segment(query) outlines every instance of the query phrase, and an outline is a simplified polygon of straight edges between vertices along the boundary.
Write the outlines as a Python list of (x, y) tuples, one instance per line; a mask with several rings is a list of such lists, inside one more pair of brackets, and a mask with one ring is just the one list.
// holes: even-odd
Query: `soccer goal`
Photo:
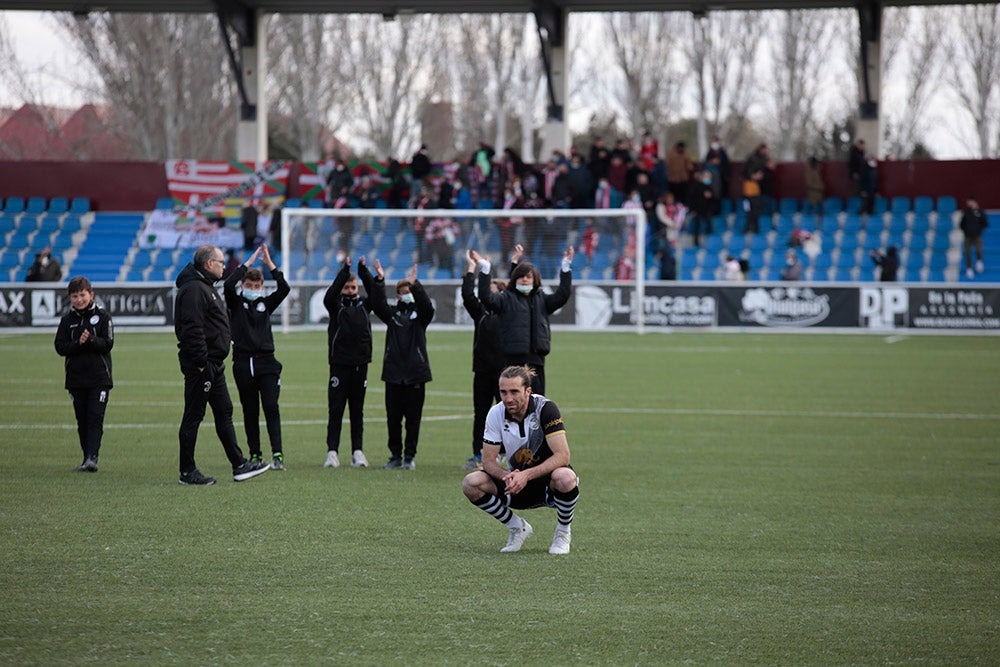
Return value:
[(281, 268), (289, 281), (332, 280), (347, 255), (355, 262), (364, 255), (370, 267), (376, 257), (381, 262), (390, 281), (404, 275), (416, 263), (422, 278), (460, 280), (464, 272), (466, 249), (471, 248), (490, 258), (496, 275), (504, 275), (516, 245), (524, 247), (521, 260), (535, 263), (545, 283), (557, 281), (562, 255), (570, 247), (574, 247), (574, 280), (620, 280), (634, 284), (635, 323), (640, 334), (643, 330), (643, 305), (647, 275), (647, 218), (642, 208), (616, 209), (370, 209), (284, 208), (281, 217)]

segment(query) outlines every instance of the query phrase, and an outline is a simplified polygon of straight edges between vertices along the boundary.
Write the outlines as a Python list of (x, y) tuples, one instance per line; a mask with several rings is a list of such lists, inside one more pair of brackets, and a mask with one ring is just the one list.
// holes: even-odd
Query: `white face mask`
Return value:
[(251, 302), (255, 300), (264, 296), (263, 292), (259, 291), (250, 290), (244, 289), (242, 293), (243, 298)]
[(524, 284), (516, 284), (516, 288), (520, 293), (525, 294), (529, 294), (534, 288), (533, 284), (522, 285)]
[(414, 303), (414, 296), (410, 293), (407, 293), (399, 295), (399, 299), (401, 303), (410, 304)]
[(720, 148), (720, 144), (718, 142), (715, 142), (711, 143), (711, 148), (715, 150), (717, 150)]

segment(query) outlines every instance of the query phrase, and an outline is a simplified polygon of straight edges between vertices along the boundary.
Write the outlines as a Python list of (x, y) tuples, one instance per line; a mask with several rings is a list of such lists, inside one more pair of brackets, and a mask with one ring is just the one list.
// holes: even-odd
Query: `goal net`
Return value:
[[(563, 253), (572, 246), (574, 280), (618, 280), (634, 284), (634, 304), (643, 304), (646, 279), (659, 275), (660, 249), (646, 241), (650, 237), (645, 213), (641, 208), (619, 209), (369, 209), (283, 208), (281, 217), (280, 265), (289, 281), (331, 281), (349, 256), (354, 264), (363, 255), (370, 268), (378, 258), (389, 281), (403, 277), (415, 263), (422, 280), (460, 280), (466, 268), (466, 250), (470, 248), (491, 259), (494, 275), (506, 278), (515, 246), (523, 247), (522, 261), (534, 263), (546, 284), (556, 283)], [(636, 308), (636, 325), (642, 333), (644, 308)]]

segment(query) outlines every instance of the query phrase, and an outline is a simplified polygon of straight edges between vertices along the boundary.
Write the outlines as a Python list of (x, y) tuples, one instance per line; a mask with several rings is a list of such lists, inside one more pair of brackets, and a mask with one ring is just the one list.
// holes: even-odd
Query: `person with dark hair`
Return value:
[(358, 277), (350, 271), (352, 260), (348, 257), (324, 296), (324, 305), (329, 315), (328, 334), (328, 358), (329, 366), (327, 444), (327, 456), (323, 467), (339, 468), (339, 446), (345, 407), (349, 408), (352, 457), (350, 466), (367, 468), (369, 464), (363, 451), (364, 405), (366, 395), (368, 366), (372, 360), (372, 332), (369, 314), (372, 310), (373, 299), (380, 298), (384, 303), (384, 289), (381, 297), (376, 297), (371, 284), (381, 285), (384, 278), (383, 270), (377, 259), (374, 264), (377, 276), (373, 279), (363, 257), (358, 262), (358, 272), (366, 286), (367, 298), (359, 297)]
[(67, 287), (71, 308), (61, 319), (54, 341), (55, 351), (65, 358), (65, 387), (72, 397), (79, 441), (83, 454), (83, 462), (76, 470), (80, 472), (97, 472), (99, 453), (103, 436), (103, 423), (110, 392), (113, 387), (111, 353), (114, 343), (114, 331), (111, 316), (96, 304), (91, 283), (86, 277), (78, 276), (70, 280)]
[[(959, 226), (963, 233), (964, 239), (964, 255), (966, 270), (966, 277), (972, 280), (975, 276), (975, 272), (982, 273), (984, 269), (983, 254), (983, 242), (982, 235), (988, 225), (987, 217), (981, 209), (975, 196), (966, 197), (966, 205), (963, 210)], [(975, 248), (977, 258), (974, 273), (973, 268), (972, 252)]]
[(886, 253), (883, 254), (877, 250), (872, 250), (870, 255), (874, 263), (880, 267), (880, 282), (892, 282), (896, 281), (899, 264), (898, 248), (893, 245), (888, 247)]
[[(482, 438), (487, 414), (491, 407), (500, 400), (497, 382), (504, 365), (504, 357), (499, 336), (499, 322), (496, 315), (486, 310), (474, 292), (476, 285), (475, 269), (477, 264), (470, 249), (466, 252), (467, 263), (461, 290), (463, 304), (474, 324), (473, 353), (473, 404), (474, 410), (472, 447), (474, 455), (463, 464), (462, 470), (482, 470)], [(507, 289), (507, 280), (493, 279), (489, 287), (494, 294)]]
[[(242, 407), (245, 432), (251, 462), (262, 462), (259, 416), (262, 406), (272, 453), (272, 469), (285, 471), (279, 404), (281, 364), (276, 358), (270, 317), (290, 292), (290, 286), (271, 258), (267, 245), (260, 245), (245, 262), (237, 267), (224, 283), (224, 294), (231, 324), (233, 347), (233, 374)], [(263, 292), (264, 280), (262, 272), (256, 268), (250, 268), (261, 256), (277, 286), (276, 291), (266, 297)], [(237, 285), (241, 285), (241, 293), (237, 293)]]
[[(384, 283), (373, 281), (369, 273), (362, 273), (363, 283), (372, 300), (371, 309), (387, 326), (382, 376), (385, 386), (385, 400), (390, 458), (381, 468), (388, 470), (395, 469), (414, 470), (425, 395), (425, 385), (432, 380), (426, 341), (426, 329), (434, 317), (435, 309), (426, 291), (417, 278), (417, 265), (414, 265), (407, 277), (396, 284), (397, 304), (391, 308), (386, 302)], [(404, 418), (406, 425), (405, 442), (402, 435)]]
[[(532, 370), (525, 366), (512, 366), (502, 370), (498, 383), (502, 402), (494, 406), (488, 413), (483, 439), (483, 470), (470, 472), (462, 481), (463, 493), (471, 503), (508, 527), (509, 535), (506, 545), (499, 551), (505, 553), (518, 552), (533, 533), (533, 528), (526, 520), (514, 513), (511, 509), (528, 509), (545, 506), (556, 508), (558, 524), (548, 553), (555, 555), (569, 554), (571, 545), (571, 527), (579, 494), (579, 478), (570, 464), (570, 453), (563, 421), (558, 406), (552, 401), (532, 390)], [(507, 469), (503, 468), (496, 458), (502, 454), (506, 455)]]
[(34, 261), (27, 271), (25, 279), (26, 282), (59, 282), (62, 278), (62, 269), (58, 260), (52, 256), (51, 248), (46, 248), (35, 255)]
[(209, 405), (212, 409), (216, 432), (232, 466), (234, 482), (248, 480), (269, 470), (270, 466), (262, 462), (253, 462), (246, 459), (239, 447), (232, 419), (233, 407), (226, 381), (224, 361), (228, 355), (232, 338), (228, 313), (224, 302), (214, 287), (214, 283), (221, 279), (225, 264), (222, 250), (212, 245), (203, 245), (196, 249), (192, 262), (183, 268), (176, 279), (177, 290), (174, 308), (174, 325), (180, 366), (184, 379), (184, 410), (178, 434), (180, 449), (180, 485), (213, 485), (216, 480), (201, 473), (196, 466), (194, 455), (199, 428)]
[(545, 385), (544, 364), (551, 347), (551, 334), (549, 316), (568, 302), (572, 285), (571, 265), (575, 249), (571, 246), (563, 253), (559, 286), (553, 294), (541, 292), (542, 280), (535, 265), (526, 262), (518, 264), (512, 271), (507, 289), (494, 295), (491, 290), (491, 267), (489, 259), (472, 250), (471, 255), (480, 268), (478, 295), (485, 308), (498, 316), (501, 345), (507, 365), (528, 365), (535, 373), (533, 388), (537, 393), (544, 393)]

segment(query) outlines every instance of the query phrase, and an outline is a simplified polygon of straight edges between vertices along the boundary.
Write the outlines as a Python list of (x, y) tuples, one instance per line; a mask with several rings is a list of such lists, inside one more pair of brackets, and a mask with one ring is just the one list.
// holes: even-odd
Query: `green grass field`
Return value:
[(561, 405), (581, 489), (570, 556), (549, 556), (554, 510), (526, 511), (537, 533), (518, 554), (500, 554), (506, 529), (466, 501), (460, 491), (460, 465), (471, 452), (471, 332), (429, 331), (435, 381), (429, 387), (416, 472), (377, 470), (387, 456), (379, 360), (370, 368), (365, 447), (374, 469), (325, 469), (325, 332), (278, 335), (287, 470), (236, 485), (208, 419), (198, 444), (198, 466), (220, 483), (202, 488), (177, 486), (177, 428), (183, 406), (173, 335), (120, 332), (114, 349), (115, 377), (98, 474), (75, 473), (80, 457), (72, 411), (50, 334), (0, 337), (0, 452), (5, 478), (0, 487), (0, 551), (4, 563), (0, 596), (0, 665), (151, 664), (535, 665), (720, 664), (745, 665), (1000, 664), (1000, 337), (555, 333), (546, 393)]

